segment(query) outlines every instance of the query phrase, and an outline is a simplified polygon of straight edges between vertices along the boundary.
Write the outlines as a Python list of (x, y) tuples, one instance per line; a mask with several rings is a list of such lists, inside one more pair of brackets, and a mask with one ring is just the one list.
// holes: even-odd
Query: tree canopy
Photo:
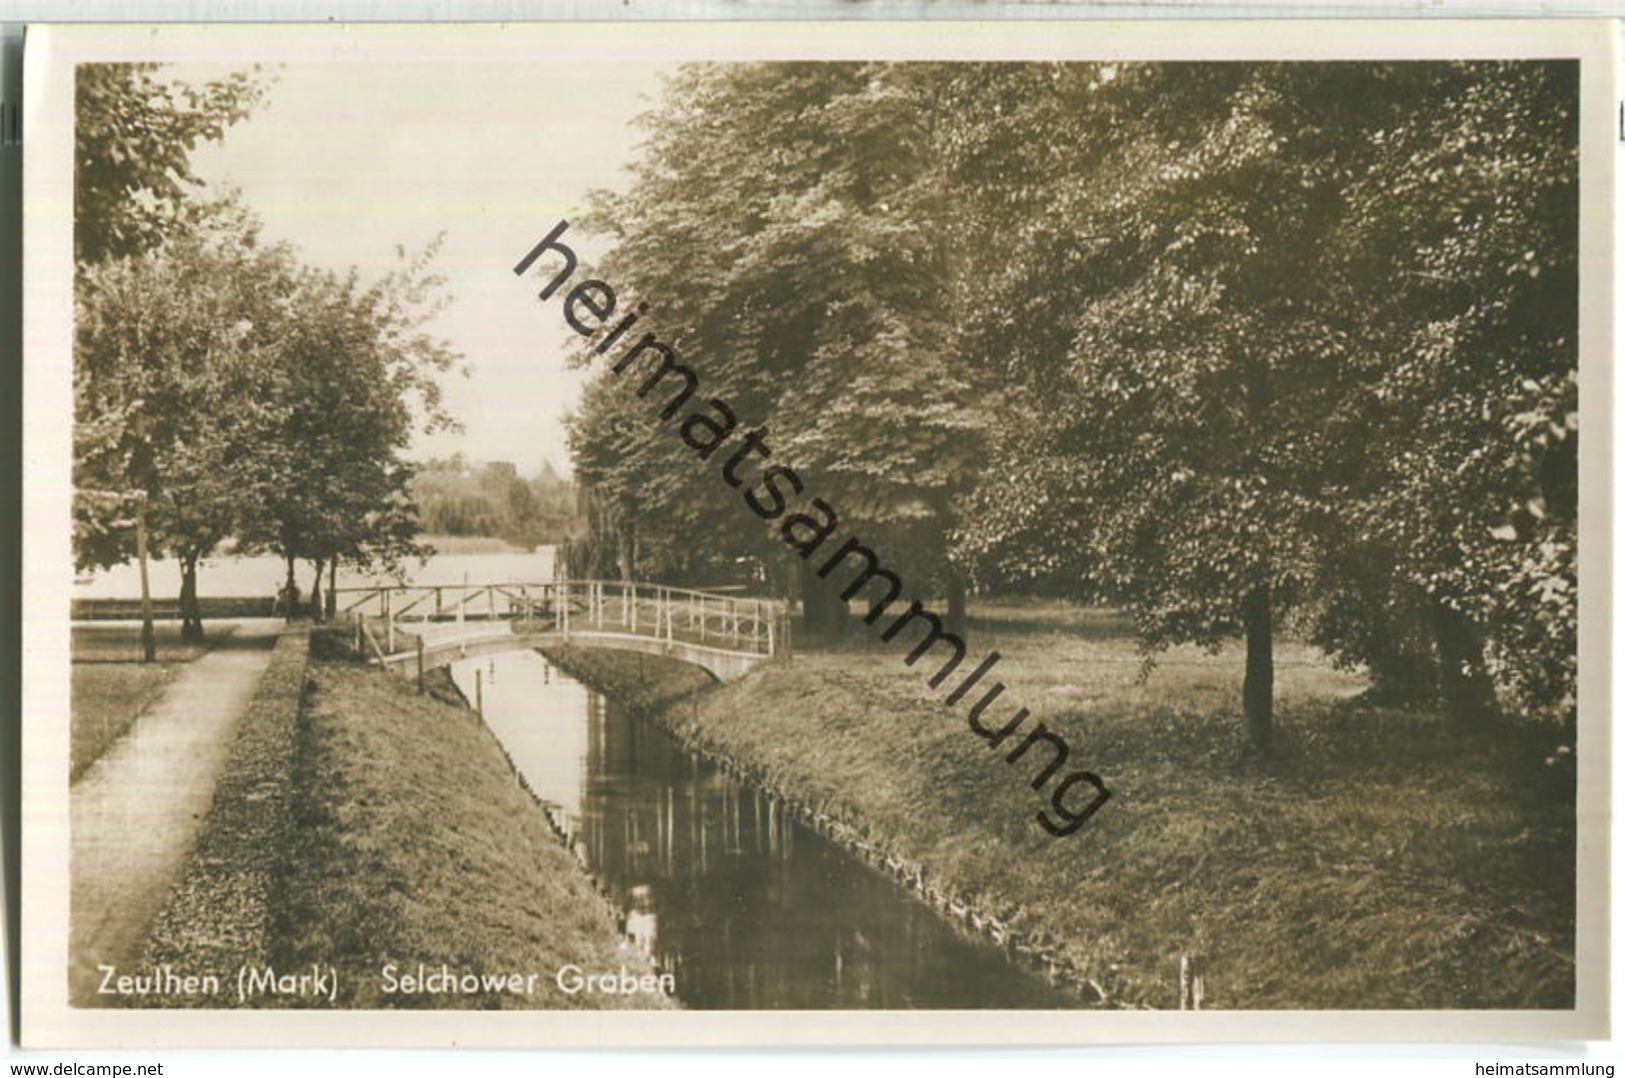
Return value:
[(201, 143), (221, 140), (231, 126), (241, 121), (266, 100), (268, 80), (257, 70), (237, 71), (199, 85), (162, 78), (163, 65), (151, 63), (97, 63), (79, 65), (76, 70), (75, 185), (75, 257), (81, 265), (142, 253), (209, 216), (214, 204), (191, 167), (190, 155)]
[(550, 463), (544, 461), (535, 475), (525, 477), (512, 462), (472, 463), (458, 454), (450, 458), (425, 461), (416, 469), (410, 488), (425, 531), (437, 535), (497, 537), (522, 546), (564, 542), (577, 533), (575, 485), (558, 475)]
[(295, 561), (310, 560), (318, 579), (341, 560), (357, 565), (388, 564), (413, 551), (418, 525), (404, 454), (414, 429), (452, 426), (435, 379), (458, 364), (457, 355), (423, 328), (442, 302), (431, 266), (436, 247), (408, 257), (374, 281), (304, 266), (291, 246), (262, 243), (258, 220), (230, 196), (212, 197), (191, 171), (188, 155), (200, 140), (218, 138), (264, 96), (254, 76), (239, 72), (199, 87), (160, 79), (156, 65), (83, 65), (79, 70), (78, 278), (75, 347), (75, 557), (81, 567), (106, 567), (129, 559), (145, 544), (181, 563), (183, 628), (188, 637), (201, 634), (196, 578), (198, 562), (230, 536), (239, 550), (272, 549), (287, 559), (290, 583)]
[[(1247, 642), (1245, 708), (1254, 744), (1270, 743), (1274, 635), (1289, 624), (1396, 692), (1439, 692), (1462, 721), (1511, 706), (1562, 713), (1573, 709), (1577, 274), (1577, 74), (1563, 62), (1400, 63), (748, 64), (690, 66), (672, 81), (628, 193), (598, 196), (590, 222), (614, 243), (598, 270), (639, 297), (705, 377), (859, 525), (946, 582), (969, 570), (986, 587), (1035, 588), (1125, 607), (1150, 654), (1172, 643)], [(737, 506), (607, 373), (588, 392), (574, 426), (577, 473), (622, 529), (637, 529), (640, 574), (683, 573), (696, 536), (748, 532)], [(708, 547), (718, 558), (771, 557), (749, 534)]]

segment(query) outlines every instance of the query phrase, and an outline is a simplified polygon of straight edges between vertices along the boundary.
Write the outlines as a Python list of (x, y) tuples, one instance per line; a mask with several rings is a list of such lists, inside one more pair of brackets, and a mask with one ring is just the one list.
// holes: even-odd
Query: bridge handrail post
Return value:
[(417, 637), (416, 646), (417, 676), (417, 690), (420, 695), (426, 691), (425, 676), (425, 645), (423, 636), (421, 634)]
[(388, 669), (384, 654), (370, 628), (363, 623), (362, 627), (363, 637), (371, 654), (367, 661), (371, 663), (375, 658), (379, 665)]

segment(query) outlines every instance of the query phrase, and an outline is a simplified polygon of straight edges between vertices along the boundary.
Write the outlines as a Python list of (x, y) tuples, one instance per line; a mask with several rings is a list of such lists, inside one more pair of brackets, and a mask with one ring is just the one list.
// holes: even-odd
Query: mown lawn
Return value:
[[(131, 621), (78, 623), (72, 627), (71, 643), (72, 659), (74, 663), (141, 662), (142, 652), (139, 622)], [(207, 624), (208, 639), (201, 643), (191, 643), (181, 640), (178, 622), (157, 622), (156, 627), (156, 662), (161, 663), (187, 662), (198, 657), (237, 628), (232, 624)]]
[(75, 780), (129, 730), (131, 726), (157, 702), (181, 666), (207, 651), (215, 642), (232, 631), (234, 626), (210, 626), (210, 639), (203, 644), (188, 644), (180, 640), (178, 625), (158, 625), (156, 663), (142, 663), (139, 624), (122, 622), (103, 624), (75, 625), (72, 630), (70, 781)]
[(71, 671), (71, 706), (70, 781), (75, 780), (110, 748), (161, 696), (173, 678), (176, 668), (173, 664), (76, 664)]
[[(649, 971), (646, 959), (619, 939), (612, 909), (547, 827), (543, 813), (518, 781), (494, 735), (470, 712), (415, 693), (407, 680), (356, 665), (312, 662), (313, 685), (302, 720), (292, 785), (301, 793), (294, 809), (274, 947), (279, 965), (300, 969), (312, 962), (337, 967), (341, 1008), (610, 1008), (671, 1006), (663, 995), (564, 994), (553, 981), (559, 966), (572, 963), (588, 971)], [(538, 993), (388, 994), (381, 970), (391, 962), (410, 975), (420, 963), (437, 973), (443, 963), (456, 973), (538, 973)]]
[(1277, 649), (1277, 754), (1261, 762), (1243, 748), (1239, 707), (1242, 672), (1239, 650), (1212, 656), (1191, 648), (1166, 654), (1147, 678), (1126, 624), (1112, 613), (1056, 603), (1024, 602), (974, 607), (967, 669), (990, 648), (1005, 657), (974, 695), (999, 680), (1007, 687), (983, 720), (998, 726), (1021, 705), (1072, 745), (1071, 762), (1099, 773), (1115, 796), (1072, 837), (1050, 838), (1033, 819), (1050, 799), (1028, 786), (1037, 764), (1004, 762), (965, 723), (970, 699), (948, 708), (926, 686), (927, 662), (912, 670), (900, 660), (906, 649), (888, 645), (809, 650), (667, 708), (667, 721), (697, 734), (805, 801), (826, 804), (953, 890), (1073, 959), (1121, 1006), (1177, 1007), (1180, 955), (1201, 955), (1208, 1008), (1565, 1008), (1573, 1006), (1575, 817), (1569, 775), (1545, 763), (1557, 732), (1523, 721), (1467, 736), (1450, 731), (1439, 714), (1361, 706), (1362, 677), (1334, 669), (1312, 649), (1286, 644)]

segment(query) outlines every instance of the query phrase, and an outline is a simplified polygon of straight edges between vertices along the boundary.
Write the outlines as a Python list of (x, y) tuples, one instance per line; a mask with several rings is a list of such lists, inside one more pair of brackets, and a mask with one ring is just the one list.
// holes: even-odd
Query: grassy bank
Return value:
[(678, 701), (717, 683), (701, 668), (686, 662), (631, 652), (619, 652), (588, 648), (559, 646), (542, 649), (544, 654), (562, 669), (633, 710), (646, 714), (657, 713)]
[[(968, 730), (964, 706), (947, 709), (892, 647), (810, 650), (667, 708), (663, 718), (682, 735), (707, 743), (771, 785), (842, 820), (912, 865), (928, 880), (1096, 983), (1111, 1001), (1128, 1006), (1175, 1007), (1180, 956), (1200, 955), (1210, 1008), (1417, 1008), (1570, 1007), (1573, 1001), (1574, 815), (1563, 778), (1542, 762), (1557, 739), (1545, 729), (1513, 723), (1491, 734), (1454, 735), (1437, 714), (1364, 708), (1355, 699), (1364, 682), (1332, 668), (1309, 649), (1282, 646), (1277, 676), (1279, 753), (1262, 763), (1241, 750), (1239, 655), (1171, 652), (1146, 680), (1126, 626), (1111, 614), (1054, 603), (982, 607), (968, 634), (974, 657), (995, 648), (1004, 656), (994, 676), (1008, 687), (984, 719), (1000, 725), (1020, 704), (1069, 741), (1073, 762), (1101, 773), (1115, 797), (1075, 835), (1053, 839), (1033, 819), (1049, 800), (1027, 785), (1037, 766), (1008, 764)], [(655, 692), (661, 679), (639, 678), (625, 659), (581, 655), (600, 683), (617, 676)]]
[(235, 629), (234, 625), (210, 626), (209, 641), (199, 645), (181, 641), (178, 624), (157, 626), (157, 662), (141, 663), (140, 625), (126, 624), (74, 626), (71, 637), (70, 781), (75, 780), (127, 732), (130, 727), (160, 699), (181, 665), (203, 654), (208, 648)]
[[(552, 1008), (665, 1006), (663, 996), (564, 994), (553, 983), (554, 972), (565, 963), (600, 971), (648, 969), (641, 957), (619, 943), (612, 909), (546, 827), (543, 815), (515, 778), (497, 741), (477, 718), (466, 711), (417, 694), (405, 679), (342, 663), (312, 663), (312, 681), (298, 743), (293, 784), (303, 793), (295, 805), (283, 879), (275, 951), (279, 966), (333, 965), (339, 972), (340, 1007)], [(381, 973), (388, 962), (411, 974), (420, 962), (436, 973), (442, 963), (459, 973), (539, 973), (537, 993), (387, 994)]]
[[(180, 971), (224, 973), (228, 979), (240, 965), (264, 966), (274, 960), (277, 884), (291, 832), (292, 806), (298, 794), (293, 785), (294, 757), (307, 671), (308, 634), (297, 626), (279, 636), (266, 669), (237, 724), (229, 756), (217, 782), (210, 808), (192, 853), (152, 931), (144, 957), (148, 969), (167, 964)], [(214, 1007), (223, 1002), (210, 996), (155, 997), (160, 1005)]]

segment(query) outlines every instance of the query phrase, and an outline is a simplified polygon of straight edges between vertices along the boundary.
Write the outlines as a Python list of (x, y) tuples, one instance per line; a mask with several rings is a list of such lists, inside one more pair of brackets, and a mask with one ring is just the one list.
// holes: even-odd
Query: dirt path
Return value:
[(70, 930), (70, 984), (75, 1004), (95, 1005), (100, 965), (113, 965), (133, 974), (149, 929), (193, 844), (232, 743), (233, 732), (270, 659), (281, 620), (243, 620), (236, 634), (183, 669), (157, 704), (71, 787), (72, 887)]

